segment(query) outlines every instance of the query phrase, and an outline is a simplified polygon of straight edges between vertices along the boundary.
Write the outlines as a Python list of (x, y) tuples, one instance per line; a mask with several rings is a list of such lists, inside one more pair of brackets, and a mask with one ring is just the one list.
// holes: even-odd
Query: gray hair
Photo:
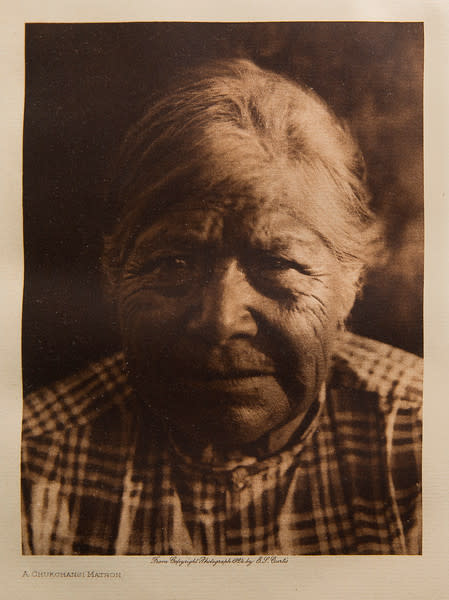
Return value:
[(118, 216), (110, 233), (106, 235), (103, 264), (111, 284), (117, 283), (120, 271), (138, 233), (166, 210), (187, 198), (250, 198), (254, 201), (262, 197), (295, 197), (298, 207), (304, 207), (305, 217), (333, 252), (348, 274), (348, 285), (353, 299), (363, 268), (372, 262), (380, 232), (369, 206), (370, 197), (367, 187), (363, 157), (346, 124), (339, 120), (321, 98), (310, 89), (274, 73), (260, 68), (248, 60), (233, 59), (211, 63), (186, 75), (148, 109), (141, 120), (129, 131), (124, 140), (110, 188), (110, 200), (118, 206)]

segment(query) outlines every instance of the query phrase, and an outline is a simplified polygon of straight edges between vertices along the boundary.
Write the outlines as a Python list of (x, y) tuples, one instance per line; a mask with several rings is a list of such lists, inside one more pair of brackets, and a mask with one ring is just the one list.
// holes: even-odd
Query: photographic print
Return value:
[(423, 22), (241, 22), (240, 23), (174, 22), (84, 23), (29, 23), (25, 31), (25, 102), (23, 148), (24, 293), (22, 327), (23, 420), (22, 433), (22, 551), (24, 555), (199, 555), (204, 556), (421, 555), (421, 432), (423, 328)]

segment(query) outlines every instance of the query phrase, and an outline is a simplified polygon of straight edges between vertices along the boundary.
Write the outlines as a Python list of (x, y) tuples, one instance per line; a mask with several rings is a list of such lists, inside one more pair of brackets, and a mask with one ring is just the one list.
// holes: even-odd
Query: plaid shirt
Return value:
[(28, 554), (191, 554), (213, 555), (244, 554), (420, 554), (420, 460), (421, 358), (375, 341), (345, 333), (338, 343), (324, 401), (284, 449), (261, 460), (248, 456), (213, 468), (191, 462), (177, 450), (159, 424), (142, 425), (138, 404), (128, 383), (122, 353), (91, 366), (82, 373), (33, 394), (25, 400), (23, 434), (23, 553)]

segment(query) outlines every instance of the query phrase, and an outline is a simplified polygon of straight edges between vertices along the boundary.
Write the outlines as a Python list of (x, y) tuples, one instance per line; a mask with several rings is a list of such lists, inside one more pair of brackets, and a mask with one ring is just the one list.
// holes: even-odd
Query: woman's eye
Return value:
[(276, 271), (282, 271), (287, 270), (294, 267), (291, 262), (281, 258), (277, 257), (265, 257), (263, 260), (261, 265), (263, 270), (264, 269)]
[(298, 262), (275, 256), (264, 256), (258, 261), (259, 267), (264, 273), (274, 275), (279, 275), (287, 272), (291, 270), (304, 274), (310, 274), (310, 269), (304, 265), (298, 263)]
[(298, 276), (308, 276), (312, 274), (312, 270), (310, 266), (275, 255), (268, 255), (264, 254), (257, 259), (252, 267), (252, 275), (255, 281), (259, 281), (261, 285), (265, 285), (278, 288), (288, 288), (296, 284)]
[(189, 267), (187, 258), (176, 256), (171, 256), (169, 257), (165, 257), (159, 261), (158, 267), (163, 270), (178, 272), (186, 270)]
[(191, 262), (187, 257), (179, 256), (164, 256), (148, 263), (144, 269), (147, 273), (162, 277), (166, 277), (184, 275), (192, 268)]
[(187, 293), (190, 286), (198, 276), (199, 266), (191, 257), (182, 255), (168, 255), (153, 258), (140, 264), (135, 271), (134, 276), (140, 277), (145, 284), (151, 288), (161, 290), (161, 292), (169, 295)]

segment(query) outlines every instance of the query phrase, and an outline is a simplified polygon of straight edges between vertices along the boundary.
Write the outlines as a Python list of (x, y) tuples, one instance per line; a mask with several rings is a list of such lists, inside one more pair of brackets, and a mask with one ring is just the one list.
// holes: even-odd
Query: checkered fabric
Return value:
[(121, 353), (91, 366), (82, 373), (33, 394), (25, 400), (23, 432), (23, 553), (28, 554), (199, 554), (203, 555), (304, 554), (420, 554), (420, 461), (421, 358), (378, 342), (345, 332), (338, 344), (324, 402), (314, 412), (307, 427), (301, 427), (281, 452), (263, 459), (246, 457), (213, 468), (191, 462), (178, 451), (158, 422), (144, 423), (126, 375)]

